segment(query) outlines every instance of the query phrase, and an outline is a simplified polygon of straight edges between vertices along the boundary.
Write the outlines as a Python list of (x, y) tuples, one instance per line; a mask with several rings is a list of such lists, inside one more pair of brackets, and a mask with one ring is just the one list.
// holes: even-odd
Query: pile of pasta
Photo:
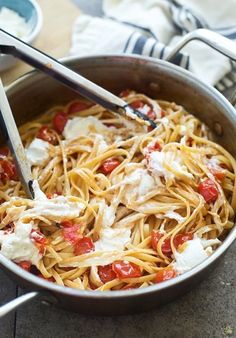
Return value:
[(233, 225), (236, 202), (235, 177), (236, 164), (234, 158), (222, 147), (215, 143), (207, 127), (177, 103), (155, 100), (131, 90), (126, 90), (120, 94), (133, 108), (138, 109), (155, 121), (158, 127), (154, 129), (108, 111), (102, 107), (82, 99), (73, 101), (64, 106), (56, 106), (35, 120), (20, 127), (20, 133), (26, 150), (36, 138), (48, 143), (48, 158), (37, 165), (32, 165), (32, 175), (40, 187), (45, 204), (56, 203), (61, 198), (66, 198), (64, 203), (78, 203), (82, 206), (80, 211), (76, 217), (62, 214), (54, 219), (46, 214), (41, 215), (29, 212), (33, 202), (27, 198), (18, 179), (10, 152), (6, 147), (0, 149), (0, 213), (2, 234), (12, 234), (15, 230), (15, 224), (19, 220), (33, 224), (30, 239), (37, 248), (39, 255), (36, 264), (23, 256), (12, 259), (22, 268), (59, 285), (85, 290), (123, 290), (144, 287), (170, 279), (183, 272), (176, 264), (179, 257), (186, 247), (186, 243), (196, 240), (206, 243), (204, 250), (209, 256), (219, 246)]

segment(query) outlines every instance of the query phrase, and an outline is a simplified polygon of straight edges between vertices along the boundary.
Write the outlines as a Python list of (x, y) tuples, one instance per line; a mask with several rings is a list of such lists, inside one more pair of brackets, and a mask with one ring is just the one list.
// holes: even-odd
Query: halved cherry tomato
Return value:
[(131, 92), (131, 90), (130, 89), (126, 89), (122, 91), (121, 91), (119, 95), (119, 97), (127, 97)]
[(53, 125), (55, 130), (60, 134), (62, 133), (68, 120), (68, 116), (65, 112), (61, 111), (62, 112), (58, 112), (54, 115), (53, 120)]
[(0, 147), (0, 157), (7, 157), (10, 153), (10, 151), (8, 147), (6, 146), (2, 146), (4, 147)]
[(113, 270), (116, 274), (117, 278), (121, 279), (128, 278), (136, 278), (142, 276), (142, 274), (141, 270), (139, 266), (131, 262), (125, 261), (123, 261), (119, 260), (121, 261), (116, 261), (112, 264), (112, 268)]
[(67, 220), (63, 221), (60, 223), (63, 228), (68, 228), (73, 226), (75, 224), (70, 220)]
[(219, 166), (211, 165), (209, 165), (207, 166), (209, 170), (213, 175), (213, 176), (221, 182), (222, 182), (225, 177), (226, 173), (226, 171)]
[(15, 165), (10, 161), (2, 159), (0, 159), (0, 179), (3, 180), (15, 180), (15, 182), (18, 178), (18, 177)]
[(57, 138), (55, 134), (52, 129), (51, 129), (46, 126), (42, 126), (39, 130), (37, 134), (37, 138), (39, 138), (51, 144), (56, 145), (58, 142)]
[(110, 265), (100, 266), (98, 268), (98, 274), (101, 280), (104, 284), (116, 278), (116, 274), (113, 270), (112, 268), (112, 264), (108, 264)]
[(199, 184), (198, 188), (198, 192), (202, 195), (207, 203), (215, 202), (217, 200), (218, 194), (218, 190), (214, 182), (210, 179), (207, 179), (205, 180)]
[(124, 286), (121, 290), (129, 290), (138, 288), (138, 286), (136, 285), (132, 285), (128, 284)]
[(159, 143), (157, 141), (153, 144), (148, 146), (147, 149), (148, 153), (151, 153), (155, 151), (161, 151), (161, 147)]
[[(177, 234), (174, 238), (173, 243), (176, 249), (178, 246), (183, 244), (185, 242), (193, 239), (193, 234), (189, 233), (183, 233), (181, 234)], [(159, 231), (155, 230), (153, 230), (151, 236), (151, 242), (153, 250), (156, 250), (157, 248), (158, 241), (165, 235)], [(162, 249), (163, 254), (170, 256), (172, 253), (171, 245), (170, 242), (170, 238), (167, 238), (162, 245), (161, 249)]]
[(180, 233), (178, 234), (174, 237), (173, 242), (176, 249), (177, 247), (181, 245), (187, 241), (192, 240), (193, 238), (193, 234), (191, 233)]
[[(159, 241), (164, 235), (164, 234), (159, 231), (153, 230), (151, 236), (151, 242), (153, 250), (155, 250), (157, 249), (157, 245)], [(161, 247), (162, 253), (168, 256), (172, 254), (172, 251), (170, 242), (170, 238), (166, 238), (163, 243)]]
[(78, 224), (74, 224), (70, 221), (65, 221), (60, 224), (63, 226), (63, 235), (64, 239), (74, 245), (82, 238), (82, 236), (79, 231), (80, 231), (80, 225)]
[(115, 168), (119, 166), (121, 162), (118, 159), (112, 158), (105, 160), (102, 164), (99, 169), (100, 169), (103, 174), (106, 175), (110, 174)]
[(46, 246), (48, 242), (46, 237), (45, 237), (43, 233), (42, 234), (39, 230), (33, 229), (32, 229), (30, 237), (35, 243), (38, 248), (39, 252), (42, 254), (44, 253)]
[(72, 114), (77, 113), (86, 109), (87, 109), (92, 106), (92, 104), (88, 102), (80, 101), (76, 101), (72, 103), (71, 103), (69, 107), (68, 108), (67, 114), (68, 112), (68, 114)]
[(80, 255), (85, 254), (91, 252), (95, 250), (95, 247), (93, 242), (91, 238), (87, 237), (83, 237), (76, 242), (74, 246), (74, 251), (75, 255)]
[(144, 107), (145, 103), (143, 101), (139, 100), (136, 100), (132, 102), (131, 101), (130, 106), (135, 109), (139, 109), (143, 107)]
[(156, 275), (156, 283), (160, 283), (162, 282), (173, 278), (176, 277), (176, 272), (173, 268), (169, 267), (165, 268), (164, 268), (158, 271)]
[(155, 120), (156, 119), (156, 115), (155, 111), (150, 108), (148, 112), (147, 113), (148, 118), (152, 120)]
[(22, 262), (17, 262), (18, 267), (19, 266), (26, 271), (28, 271), (29, 273), (32, 263), (29, 261), (20, 261)]
[(154, 130), (154, 127), (150, 125), (147, 127), (147, 131), (150, 132)]

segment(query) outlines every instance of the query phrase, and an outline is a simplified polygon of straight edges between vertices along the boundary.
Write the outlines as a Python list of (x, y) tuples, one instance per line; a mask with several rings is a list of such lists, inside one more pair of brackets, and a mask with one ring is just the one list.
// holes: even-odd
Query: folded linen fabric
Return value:
[[(75, 24), (72, 37), (72, 43), (70, 54), (81, 56), (96, 54), (130, 53), (150, 56), (156, 58), (164, 59), (174, 44), (185, 34), (193, 30), (200, 28), (207, 28), (216, 31), (229, 38), (236, 41), (236, 0), (228, 0), (224, 2), (217, 0), (110, 0), (104, 0), (103, 7), (105, 17), (101, 18), (93, 17), (86, 15), (79, 16)], [(231, 61), (226, 57), (213, 50), (209, 47), (198, 41), (192, 41), (175, 58), (174, 63), (195, 73), (199, 78), (207, 83), (215, 86), (221, 91), (232, 86), (236, 83), (236, 63)]]

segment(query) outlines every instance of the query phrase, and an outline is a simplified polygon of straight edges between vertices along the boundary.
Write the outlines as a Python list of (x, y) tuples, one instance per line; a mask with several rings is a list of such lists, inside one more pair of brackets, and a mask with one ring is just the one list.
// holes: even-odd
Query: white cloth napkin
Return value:
[[(96, 54), (129, 53), (151, 56), (155, 58), (165, 59), (169, 49), (185, 34), (198, 28), (208, 28), (218, 32), (227, 37), (236, 41), (236, 0), (143, 0), (104, 0), (103, 7), (105, 18), (92, 17), (87, 15), (80, 15), (76, 21), (73, 32), (70, 54), (81, 56)], [(176, 57), (174, 63), (183, 67), (193, 72), (201, 79), (207, 83), (215, 86), (222, 91), (236, 83), (236, 63), (231, 61), (226, 57), (213, 50), (209, 47), (200, 42), (193, 41), (182, 50)]]

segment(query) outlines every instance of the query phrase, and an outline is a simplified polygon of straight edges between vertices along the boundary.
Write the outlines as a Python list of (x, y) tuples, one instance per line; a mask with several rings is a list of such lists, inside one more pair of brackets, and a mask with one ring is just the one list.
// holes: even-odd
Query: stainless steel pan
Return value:
[[(125, 88), (133, 88), (150, 96), (177, 102), (208, 125), (215, 132), (216, 140), (236, 157), (236, 115), (235, 110), (228, 100), (217, 91), (198, 80), (194, 75), (168, 62), (144, 57), (114, 55), (112, 56), (100, 56), (84, 58), (72, 58), (63, 60), (66, 65), (74, 69), (84, 76), (114, 93), (118, 93)], [(32, 291), (27, 294), (1, 307), (0, 312), (1, 316), (34, 297), (39, 297), (49, 304), (52, 304), (82, 313), (106, 315), (125, 314), (148, 310), (168, 302), (185, 293), (207, 276), (220, 260), (236, 237), (236, 227), (234, 227), (221, 246), (204, 262), (190, 271), (174, 279), (147, 288), (125, 291), (101, 292), (81, 291), (53, 284), (24, 271), (11, 261), (0, 255), (0, 265), (3, 270), (22, 287)], [(36, 72), (31, 72), (14, 82), (7, 90), (8, 97), (18, 125), (24, 123), (56, 104), (66, 103), (75, 97), (75, 93), (54, 80)], [(225, 39), (214, 34), (202, 30), (191, 33), (175, 48), (174, 53), (189, 41), (196, 38), (205, 41), (214, 48), (236, 60), (236, 45), (225, 41)], [(172, 52), (169, 58), (174, 57)]]

